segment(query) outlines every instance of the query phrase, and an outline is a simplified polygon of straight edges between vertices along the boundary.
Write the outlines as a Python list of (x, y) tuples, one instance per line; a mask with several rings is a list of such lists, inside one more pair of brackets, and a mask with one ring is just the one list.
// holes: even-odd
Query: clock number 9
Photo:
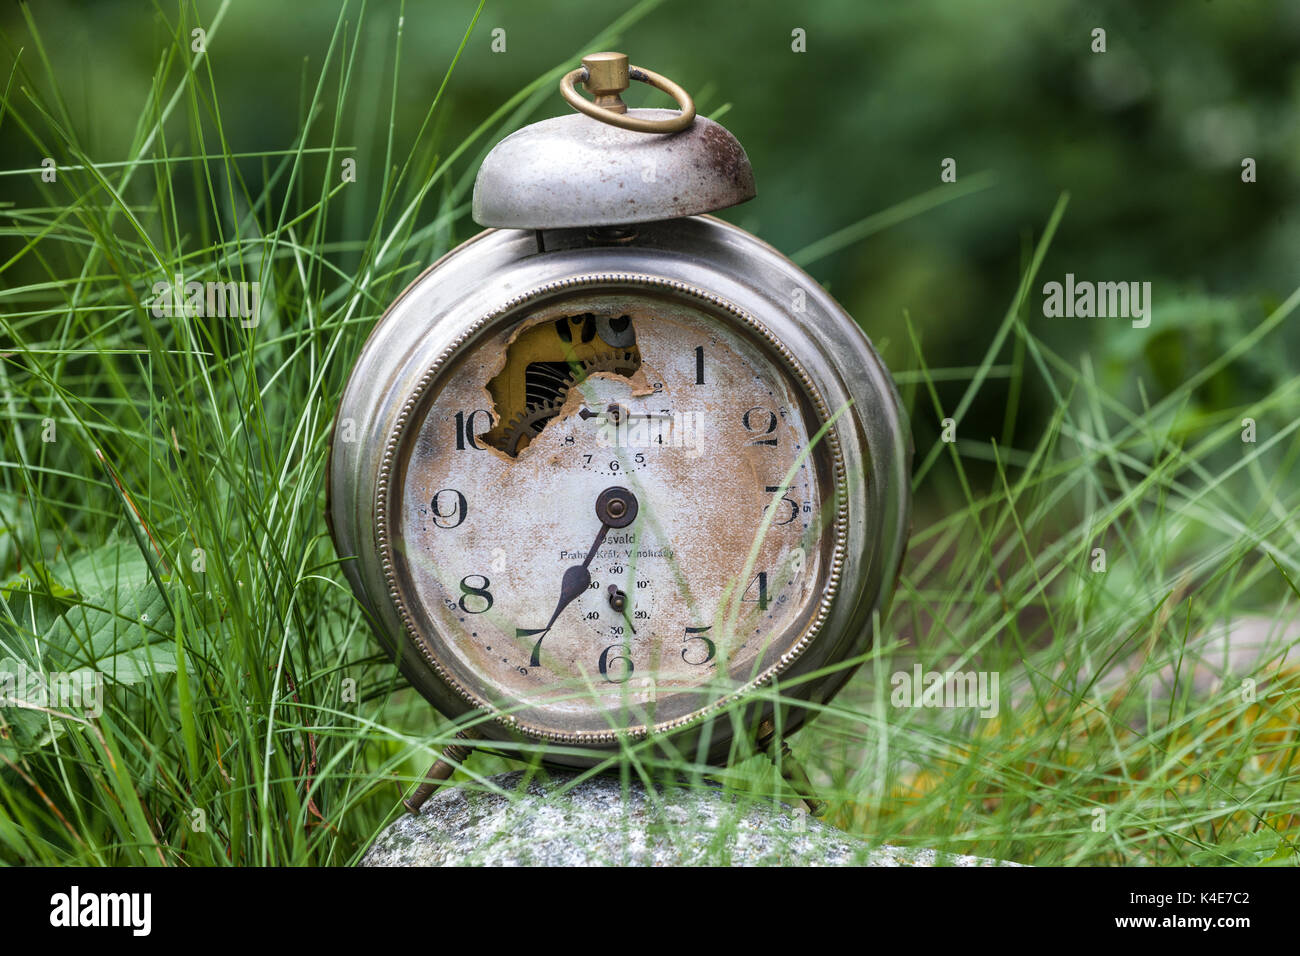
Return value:
[[(464, 521), (467, 514), (467, 501), (464, 494), (454, 489), (442, 489), (435, 493), (430, 504), (435, 525), (439, 528), (450, 529), (457, 527)], [(440, 501), (450, 509), (445, 511)]]
[[(632, 659), (624, 653), (611, 657), (611, 651), (624, 649), (622, 644), (612, 644), (603, 650), (598, 660), (599, 673), (610, 683), (624, 683), (630, 679), (634, 669)], [(611, 677), (609, 673), (610, 665), (617, 661), (624, 661), (626, 666), (621, 675)]]

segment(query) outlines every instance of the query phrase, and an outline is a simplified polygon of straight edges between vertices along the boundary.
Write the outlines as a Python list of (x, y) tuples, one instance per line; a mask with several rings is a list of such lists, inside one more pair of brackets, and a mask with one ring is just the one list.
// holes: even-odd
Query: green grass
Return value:
[[(438, 141), (444, 80), (419, 131), (396, 131), (393, 116), (406, 53), (394, 33), (386, 134), (362, 145), (342, 135), (358, 105), (364, 7), (344, 9), (318, 77), (303, 77), (301, 123), (289, 148), (251, 153), (226, 140), (212, 60), (191, 50), (192, 11), (158, 19), (174, 41), (162, 54), (127, 157), (95, 157), (64, 104), (36, 22), (7, 42), (0, 133), (30, 142), (34, 166), (0, 173), (36, 183), (35, 201), (1, 210), (0, 401), (5, 418), (0, 486), (0, 661), (65, 672), (94, 667), (109, 675), (102, 716), (91, 721), (55, 708), (0, 708), (0, 860), (11, 863), (348, 865), (395, 815), (399, 798), (456, 731), (403, 684), (380, 652), (342, 576), (323, 522), (325, 455), (338, 393), (369, 329), (404, 284), (471, 230), (466, 201), (481, 154), (501, 134), (527, 122), (580, 53), (611, 46), (654, 2), (640, 4), (496, 109), (464, 142)], [(908, 562), (880, 642), (852, 682), (793, 743), (839, 826), (869, 839), (1044, 864), (1294, 862), (1296, 841), (1297, 668), (1300, 544), (1296, 382), (1281, 375), (1247, 403), (1208, 402), (1222, 378), (1271, 347), (1300, 300), (1300, 290), (1257, 317), (1247, 308), (1162, 304), (1154, 324), (1227, 342), (1158, 395), (1122, 372), (1143, 365), (1124, 332), (1082, 361), (1055, 352), (1030, 322), (1043, 257), (1068, 208), (1064, 198), (1051, 213), (977, 365), (931, 369), (919, 330), (885, 348), (916, 421), (956, 420), (958, 441), (917, 448), (917, 518)], [(154, 316), (143, 302), (177, 272), (192, 280), (258, 280), (266, 296), (259, 324)], [(1001, 713), (891, 707), (891, 676), (920, 662), (928, 669), (996, 671), (1002, 687)], [(718, 771), (630, 744), (606, 768), (630, 778), (713, 778), (758, 800), (790, 795), (762, 756)], [(992, 182), (973, 176), (961, 190), (926, 195), (864, 218), (798, 253), (804, 264)], [(1204, 650), (1214, 634), (1252, 626), (1267, 638), (1248, 669), (1217, 681), (1223, 655)], [(475, 754), (456, 780), (473, 787), (504, 768), (537, 767), (537, 750)], [(966, 419), (981, 390), (1004, 380), (1010, 388), (999, 435)], [(1031, 395), (1048, 394), (1054, 411), (1035, 442), (1013, 443)], [(381, 182), (378, 205), (339, 172), (346, 157)], [(57, 182), (38, 182), (44, 156), (58, 160)], [(1258, 421), (1258, 441), (1241, 442), (1242, 418)], [(956, 406), (940, 400), (951, 382), (966, 383)], [(729, 835), (723, 827), (711, 848), (725, 862)], [(212, 47), (226, 10), (205, 24)], [(1091, 571), (1097, 547), (1106, 549), (1106, 571)]]

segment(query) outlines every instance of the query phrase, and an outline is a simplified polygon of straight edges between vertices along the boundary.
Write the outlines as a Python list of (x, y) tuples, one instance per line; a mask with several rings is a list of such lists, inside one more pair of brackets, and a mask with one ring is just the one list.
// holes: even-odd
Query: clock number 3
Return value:
[(789, 506), (789, 516), (783, 520), (774, 522), (779, 526), (792, 523), (799, 516), (799, 506), (797, 502), (789, 497), (786, 492), (790, 491), (792, 486), (786, 485), (784, 486), (765, 486), (765, 493), (774, 495), (779, 493), (781, 497), (770, 502), (768, 507), (778, 507), (783, 503)]

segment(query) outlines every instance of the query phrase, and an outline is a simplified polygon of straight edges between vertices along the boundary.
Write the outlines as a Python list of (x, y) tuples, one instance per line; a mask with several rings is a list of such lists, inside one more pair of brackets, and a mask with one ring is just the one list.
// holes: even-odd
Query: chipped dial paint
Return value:
[[(829, 467), (809, 441), (818, 426), (783, 367), (715, 317), (682, 302), (605, 294), (572, 298), (468, 350), (435, 385), (401, 470), (396, 544), (410, 578), (410, 602), (430, 651), (467, 689), (536, 726), (583, 732), (681, 718), (753, 679), (799, 638), (825, 586), (820, 469)], [(486, 384), (505, 366), (511, 343), (530, 325), (577, 313), (631, 317), (641, 367), (630, 377), (597, 370), (575, 380), (539, 433), (514, 458), (485, 441), (488, 431), (516, 410), (495, 408)], [(594, 509), (598, 494), (614, 486), (630, 490), (640, 507), (634, 524), (609, 531), (589, 562), (590, 585), (545, 628), (557, 606), (566, 569), (583, 563), (603, 526)]]

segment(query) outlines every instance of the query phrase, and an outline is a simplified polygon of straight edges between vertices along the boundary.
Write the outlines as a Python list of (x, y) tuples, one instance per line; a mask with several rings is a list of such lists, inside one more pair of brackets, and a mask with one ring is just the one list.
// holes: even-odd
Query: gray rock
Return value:
[(782, 865), (957, 866), (999, 865), (999, 861), (913, 849), (870, 845), (799, 810), (752, 799), (712, 787), (649, 791), (638, 783), (624, 789), (617, 777), (597, 777), (573, 785), (574, 776), (553, 772), (547, 778), (532, 778), (524, 789), (522, 771), (489, 777), (492, 791), (463, 784), (444, 787), (416, 817), (405, 813), (383, 832), (363, 857), (362, 866), (395, 866)]

